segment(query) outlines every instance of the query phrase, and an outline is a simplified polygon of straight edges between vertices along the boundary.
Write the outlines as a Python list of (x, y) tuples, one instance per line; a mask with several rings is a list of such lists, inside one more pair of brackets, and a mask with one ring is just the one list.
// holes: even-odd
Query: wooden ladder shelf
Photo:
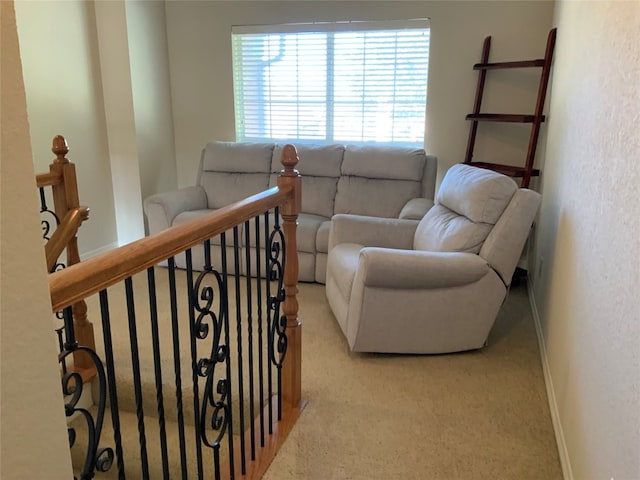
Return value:
[[(497, 171), (512, 177), (521, 178), (521, 187), (528, 187), (532, 176), (538, 176), (541, 172), (533, 167), (541, 123), (545, 121), (545, 117), (542, 113), (544, 107), (556, 36), (556, 29), (554, 28), (549, 32), (544, 59), (492, 63), (488, 62), (491, 43), (491, 36), (486, 37), (483, 46), (481, 62), (474, 65), (473, 69), (479, 71), (473, 113), (467, 115), (466, 119), (471, 121), (466, 154), (464, 163)], [(499, 69), (512, 69), (515, 68), (542, 68), (541, 73), (535, 109), (534, 114), (509, 114), (481, 113), (481, 107), (487, 71)], [(525, 164), (521, 167), (494, 163), (473, 161), (473, 154), (478, 126), (478, 122), (499, 122), (526, 123), (531, 124), (531, 130)]]

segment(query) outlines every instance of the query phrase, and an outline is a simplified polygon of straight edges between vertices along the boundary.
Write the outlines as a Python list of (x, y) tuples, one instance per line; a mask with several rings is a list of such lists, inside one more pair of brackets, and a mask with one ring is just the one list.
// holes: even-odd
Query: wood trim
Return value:
[[(470, 165), (482, 168), (493, 170), (504, 174), (513, 177), (523, 177), (525, 174), (525, 168), (523, 167), (508, 165), (486, 162), (471, 162)], [(531, 173), (532, 176), (539, 176), (540, 172), (538, 169), (533, 169)]]
[[(306, 406), (306, 402), (302, 401), (297, 408), (286, 407), (283, 401), (282, 414), (282, 418), (279, 422), (274, 420), (273, 431), (271, 435), (265, 433), (265, 443), (263, 447), (256, 448), (256, 457), (253, 461), (247, 455), (246, 464), (246, 472), (242, 476), (241, 461), (240, 454), (234, 455), (234, 473), (236, 478), (242, 478), (246, 480), (258, 480), (262, 478), (266, 472)], [(257, 447), (260, 445), (260, 418), (259, 416), (254, 420), (255, 441)], [(230, 470), (228, 462), (224, 462), (221, 466), (221, 478), (230, 478)], [(272, 416), (275, 420), (277, 417), (277, 396), (273, 396)], [(240, 444), (241, 440), (240, 436), (234, 436), (234, 452), (240, 452)], [(268, 405), (263, 409), (264, 418), (269, 419), (269, 407)], [(245, 442), (250, 442), (250, 428), (245, 436)]]
[(474, 70), (502, 69), (520, 68), (543, 67), (545, 63), (545, 59), (534, 59), (536, 60), (514, 61), (507, 62), (485, 63), (478, 63), (473, 66)]
[(37, 188), (41, 188), (51, 186), (58, 185), (62, 183), (62, 175), (58, 172), (47, 172), (49, 173), (36, 174), (36, 180)]
[(557, 29), (554, 28), (549, 31), (545, 53), (545, 60), (541, 75), (538, 92), (535, 110), (535, 117), (542, 119), (538, 122), (535, 122), (531, 131), (525, 166), (525, 172), (522, 182), (522, 187), (528, 187), (534, 163), (540, 129), (540, 122), (544, 122), (544, 117), (542, 114), (544, 108), (548, 83), (549, 79), (556, 39), (556, 33)]
[[(525, 123), (535, 123), (537, 118), (536, 115), (522, 114), (506, 114), (484, 113), (479, 114), (468, 114), (466, 117), (467, 120), (479, 121), (502, 122)], [(545, 122), (545, 116), (540, 114), (540, 122)]]
[[(473, 110), (473, 114), (479, 114), (481, 110), (482, 99), (486, 77), (486, 70), (479, 71)], [(464, 163), (469, 163), (472, 161), (478, 124), (477, 121), (473, 121), (470, 128)], [(481, 58), (481, 63), (485, 64), (488, 62), (491, 44), (491, 36), (487, 36), (483, 43)]]
[(156, 264), (252, 218), (276, 206), (283, 204), (292, 193), (291, 187), (275, 187), (198, 218), (134, 242), (51, 274), (49, 279), (52, 307), (54, 312), (96, 293)]

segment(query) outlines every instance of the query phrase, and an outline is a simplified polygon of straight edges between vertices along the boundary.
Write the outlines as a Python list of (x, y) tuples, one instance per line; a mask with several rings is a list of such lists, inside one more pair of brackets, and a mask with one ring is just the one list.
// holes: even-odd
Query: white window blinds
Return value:
[(378, 142), (422, 146), (424, 137), (429, 47), (428, 21), (423, 19), (399, 22), (349, 22), (250, 27), (234, 27), (232, 31), (236, 137), (238, 141), (282, 140), (315, 143), (359, 143)]

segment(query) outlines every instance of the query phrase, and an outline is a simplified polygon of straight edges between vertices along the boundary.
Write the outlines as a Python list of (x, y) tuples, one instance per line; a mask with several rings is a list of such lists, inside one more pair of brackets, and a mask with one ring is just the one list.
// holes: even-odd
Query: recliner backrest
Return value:
[(525, 243), (527, 239), (541, 200), (541, 194), (531, 190), (520, 188), (513, 196), (509, 204), (482, 245), (479, 255), (486, 260), (502, 279), (506, 286), (510, 285), (513, 274), (518, 263)]
[(439, 188), (435, 204), (418, 224), (414, 238), (414, 249), (430, 251), (479, 253), (485, 241), (507, 207), (518, 188), (514, 180), (498, 173), (464, 164), (456, 164), (448, 170)]
[(207, 207), (211, 209), (217, 209), (267, 189), (269, 184), (269, 172), (274, 144), (262, 143), (210, 142), (205, 147), (202, 152), (197, 182), (204, 190), (207, 196)]

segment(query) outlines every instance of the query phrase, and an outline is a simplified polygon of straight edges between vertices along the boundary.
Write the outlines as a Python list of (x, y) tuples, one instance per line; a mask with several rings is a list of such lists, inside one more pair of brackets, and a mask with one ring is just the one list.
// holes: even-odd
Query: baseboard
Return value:
[(111, 243), (106, 245), (98, 248), (91, 251), (82, 253), (81, 255), (81, 259), (84, 260), (94, 257), (111, 250), (117, 248), (118, 246), (117, 242), (113, 242)]
[(570, 459), (560, 419), (556, 397), (551, 376), (546, 346), (541, 326), (540, 319), (531, 282), (527, 282), (528, 295), (538, 340), (544, 377), (551, 417), (556, 439), (559, 456), (564, 480), (574, 480)]

